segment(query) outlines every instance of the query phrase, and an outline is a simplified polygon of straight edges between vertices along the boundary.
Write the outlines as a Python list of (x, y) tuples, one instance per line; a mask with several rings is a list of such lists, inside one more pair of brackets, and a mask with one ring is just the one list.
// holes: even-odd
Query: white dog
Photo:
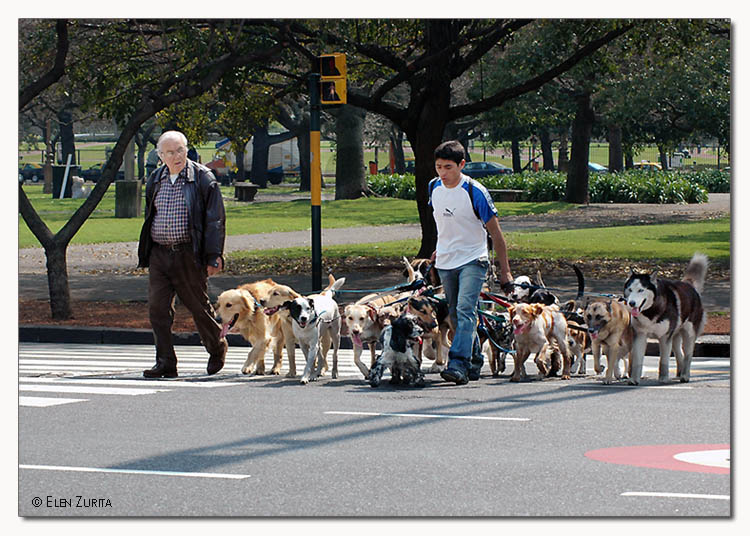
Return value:
[[(283, 303), (281, 307), (289, 311), (295, 336), (306, 359), (306, 364), (304, 372), (300, 381), (305, 384), (316, 379), (320, 375), (328, 350), (333, 346), (333, 357), (332, 378), (338, 378), (338, 353), (340, 342), (341, 320), (337, 304), (333, 298), (333, 293), (344, 285), (345, 277), (337, 280), (332, 286), (321, 294), (310, 297), (299, 297)], [(317, 367), (314, 369), (317, 357)]]

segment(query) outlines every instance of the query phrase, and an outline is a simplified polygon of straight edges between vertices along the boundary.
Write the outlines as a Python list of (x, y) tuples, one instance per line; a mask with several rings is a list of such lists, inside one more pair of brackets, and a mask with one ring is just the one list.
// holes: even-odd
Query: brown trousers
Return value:
[(171, 330), (175, 314), (174, 303), (175, 293), (191, 313), (203, 344), (210, 355), (222, 356), (227, 346), (226, 339), (219, 337), (221, 328), (215, 319), (215, 313), (207, 293), (207, 274), (204, 267), (200, 267), (196, 264), (191, 245), (187, 244), (176, 251), (155, 244), (150, 253), (149, 268), (149, 316), (155, 340), (157, 364), (176, 365), (177, 360), (174, 348)]

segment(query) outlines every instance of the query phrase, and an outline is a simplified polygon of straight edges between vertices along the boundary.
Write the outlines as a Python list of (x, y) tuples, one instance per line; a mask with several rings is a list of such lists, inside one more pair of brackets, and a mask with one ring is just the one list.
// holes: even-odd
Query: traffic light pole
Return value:
[(321, 111), (320, 92), (320, 74), (314, 73), (308, 77), (308, 85), (310, 96), (310, 147), (311, 151), (310, 172), (311, 203), (312, 253), (312, 292), (322, 291), (322, 258), (321, 235), (321, 192), (322, 184), (320, 146), (320, 115)]

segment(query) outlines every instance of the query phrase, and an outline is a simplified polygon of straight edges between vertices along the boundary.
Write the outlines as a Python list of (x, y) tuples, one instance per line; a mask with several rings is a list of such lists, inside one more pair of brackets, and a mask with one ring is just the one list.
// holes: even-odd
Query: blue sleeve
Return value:
[(436, 177), (432, 179), (428, 185), (428, 206), (432, 207), (432, 193), (436, 187), (440, 184), (440, 177)]
[(475, 210), (479, 215), (483, 223), (487, 223), (493, 216), (497, 216), (497, 211), (490, 195), (486, 188), (482, 185), (474, 181), (473, 180), (470, 186), (474, 189), (473, 194), (473, 201)]

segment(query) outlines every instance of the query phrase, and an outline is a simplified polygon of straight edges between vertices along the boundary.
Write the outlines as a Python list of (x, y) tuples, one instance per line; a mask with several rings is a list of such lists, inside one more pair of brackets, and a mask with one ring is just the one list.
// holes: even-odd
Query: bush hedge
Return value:
[[(590, 173), (589, 178), (590, 201), (594, 203), (699, 203), (708, 201), (708, 192), (730, 192), (730, 177), (728, 172), (719, 170), (690, 172), (660, 172), (656, 173), (639, 170), (629, 170), (619, 173)], [(489, 177), (478, 180), (488, 188), (495, 189), (520, 189), (526, 191), (520, 200), (533, 202), (548, 201), (559, 201), (565, 198), (566, 182), (566, 175), (557, 172), (542, 171)], [(399, 175), (380, 174), (371, 176), (368, 181), (370, 189), (380, 195), (413, 200), (417, 196), (413, 174)]]

